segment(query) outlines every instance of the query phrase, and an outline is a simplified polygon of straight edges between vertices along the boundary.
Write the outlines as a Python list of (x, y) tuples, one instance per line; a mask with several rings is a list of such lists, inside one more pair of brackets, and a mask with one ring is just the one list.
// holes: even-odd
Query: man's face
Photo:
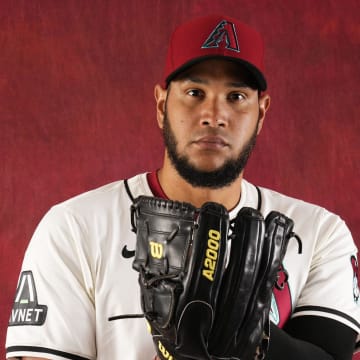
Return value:
[(243, 170), (255, 144), (257, 135), (261, 128), (264, 115), (268, 105), (262, 104), (263, 98), (259, 99), (257, 90), (250, 87), (251, 80), (245, 71), (241, 71), (238, 65), (222, 60), (207, 60), (196, 65), (172, 82), (170, 87), (167, 91), (162, 119), (159, 123), (162, 128), (167, 154), (172, 164), (180, 175), (193, 186), (212, 188), (220, 188), (230, 184), (239, 177)]

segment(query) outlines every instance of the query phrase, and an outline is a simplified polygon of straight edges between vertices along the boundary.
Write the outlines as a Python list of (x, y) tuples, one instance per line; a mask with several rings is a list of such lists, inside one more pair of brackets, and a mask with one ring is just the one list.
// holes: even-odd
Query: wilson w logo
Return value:
[(150, 241), (150, 252), (152, 257), (156, 259), (161, 259), (163, 256), (163, 245), (161, 244), (156, 242)]

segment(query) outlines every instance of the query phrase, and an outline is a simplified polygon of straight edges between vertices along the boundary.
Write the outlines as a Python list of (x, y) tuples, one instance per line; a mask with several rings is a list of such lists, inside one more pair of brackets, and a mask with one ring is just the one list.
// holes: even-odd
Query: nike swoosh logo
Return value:
[(135, 250), (129, 250), (127, 249), (127, 245), (125, 245), (122, 250), (122, 256), (127, 259), (131, 258), (135, 256)]

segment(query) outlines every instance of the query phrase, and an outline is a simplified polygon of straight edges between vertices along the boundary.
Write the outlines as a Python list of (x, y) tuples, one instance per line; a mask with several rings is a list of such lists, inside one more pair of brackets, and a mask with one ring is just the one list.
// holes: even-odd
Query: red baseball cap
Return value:
[(166, 60), (164, 75), (164, 84), (166, 88), (171, 80), (183, 71), (193, 65), (203, 60), (211, 58), (221, 58), (236, 62), (242, 65), (252, 74), (258, 85), (258, 89), (262, 91), (266, 90), (267, 86), (266, 80), (264, 76), (264, 44), (261, 36), (257, 31), (245, 24), (231, 17), (220, 15), (211, 15), (207, 16), (195, 18), (177, 27), (171, 37)]

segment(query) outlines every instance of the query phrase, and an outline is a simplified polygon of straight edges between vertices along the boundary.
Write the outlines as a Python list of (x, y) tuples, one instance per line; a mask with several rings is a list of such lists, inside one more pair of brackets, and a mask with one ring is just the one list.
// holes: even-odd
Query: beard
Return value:
[(236, 158), (227, 160), (222, 166), (215, 170), (211, 171), (206, 171), (200, 170), (191, 164), (189, 158), (185, 155), (180, 155), (177, 150), (177, 141), (174, 133), (171, 128), (167, 112), (164, 113), (164, 123), (162, 132), (164, 143), (168, 153), (171, 162), (181, 177), (193, 186), (198, 187), (214, 189), (217, 189), (231, 185), (239, 176), (244, 169), (251, 154), (255, 146), (256, 142), (259, 121), (257, 124), (255, 130)]

